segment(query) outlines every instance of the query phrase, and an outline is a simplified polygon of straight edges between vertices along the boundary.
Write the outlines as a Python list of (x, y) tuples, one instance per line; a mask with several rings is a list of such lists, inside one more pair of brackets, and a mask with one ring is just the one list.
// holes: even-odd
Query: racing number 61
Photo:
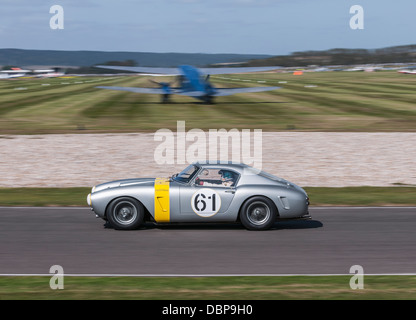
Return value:
[(221, 199), (219, 194), (215, 190), (207, 188), (205, 188), (198, 191), (192, 196), (191, 203), (192, 208), (195, 213), (199, 215), (204, 217), (208, 217), (216, 214), (219, 210), (221, 206)]
[[(205, 211), (207, 207), (206, 201), (205, 200), (206, 198), (211, 201), (211, 211), (215, 212), (216, 210), (216, 194), (212, 194), (212, 196), (208, 196), (208, 197), (204, 194), (197, 194), (194, 200), (194, 206), (197, 211)], [(202, 208), (199, 206), (202, 205)]]

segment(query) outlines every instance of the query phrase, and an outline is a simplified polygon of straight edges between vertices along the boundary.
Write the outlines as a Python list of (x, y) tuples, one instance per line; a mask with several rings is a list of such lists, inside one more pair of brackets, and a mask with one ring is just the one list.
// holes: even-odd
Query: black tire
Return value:
[(169, 103), (170, 101), (170, 94), (164, 94), (162, 95), (162, 99), (161, 103), (164, 104)]
[(270, 199), (260, 196), (256, 196), (251, 198), (244, 203), (240, 210), (240, 220), (244, 227), (249, 230), (266, 230), (272, 227), (276, 220), (278, 215), (276, 207), (274, 203)]
[(204, 97), (204, 102), (207, 104), (214, 104), (214, 97), (209, 95), (208, 95)]
[(144, 215), (145, 211), (143, 206), (140, 202), (135, 199), (128, 197), (123, 197), (115, 200), (111, 202), (107, 209), (107, 217), (108, 221), (113, 228), (119, 230), (130, 230), (137, 229), (144, 221)]

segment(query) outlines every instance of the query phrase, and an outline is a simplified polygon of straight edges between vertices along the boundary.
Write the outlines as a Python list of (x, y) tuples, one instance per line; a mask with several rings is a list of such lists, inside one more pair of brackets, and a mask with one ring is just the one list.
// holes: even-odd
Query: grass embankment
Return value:
[[(240, 74), (236, 75), (214, 76), (210, 78), (216, 87), (281, 86), (280, 90), (255, 93), (247, 93), (217, 98), (215, 105), (204, 105), (189, 97), (173, 95), (171, 104), (160, 104), (160, 96), (99, 89), (94, 87), (101, 85), (110, 86), (138, 86), (151, 87), (156, 85), (149, 82), (149, 77), (143, 76), (59, 78), (53, 79), (20, 79), (0, 81), (0, 134), (66, 133), (71, 132), (85, 133), (100, 132), (132, 132), (142, 131), (153, 132), (162, 128), (176, 130), (177, 120), (185, 120), (187, 128), (214, 129), (260, 129), (267, 131), (297, 130), (306, 131), (370, 131), (374, 132), (387, 131), (416, 131), (416, 110), (414, 102), (416, 98), (416, 77), (390, 72), (330, 72), (308, 73), (298, 77), (288, 73)], [(173, 77), (169, 77), (160, 81), (171, 81)]]
[[(306, 187), (305, 189), (310, 197), (311, 205), (316, 206), (385, 206), (389, 205), (394, 206), (416, 206), (416, 187), (406, 187), (398, 186), (396, 187), (353, 187), (335, 188), (313, 187)], [(0, 206), (87, 206), (86, 201), (87, 194), (91, 192), (91, 188), (78, 187), (80, 188), (0, 188)]]
[(43, 276), (37, 277), (0, 277), (0, 299), (31, 299), (35, 300), (50, 299), (76, 299), (80, 300), (89, 299), (121, 299), (178, 300), (182, 299), (197, 300), (203, 299), (208, 300), (240, 300), (305, 299), (395, 299), (405, 300), (416, 299), (416, 276), (364, 276), (364, 289), (352, 290), (349, 285), (352, 275), (350, 276), (278, 276), (242, 277), (171, 277), (64, 277), (64, 290), (51, 290), (49, 285), (50, 277)]
[(412, 206), (416, 205), (416, 187), (402, 187), (398, 186), (396, 187), (351, 187), (335, 188), (315, 187), (305, 188), (311, 200), (311, 204), (317, 206), (369, 206)]

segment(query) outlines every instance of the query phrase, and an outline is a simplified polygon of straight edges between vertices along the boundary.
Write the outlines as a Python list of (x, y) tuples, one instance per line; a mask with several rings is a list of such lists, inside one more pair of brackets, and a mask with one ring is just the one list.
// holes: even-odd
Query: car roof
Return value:
[(243, 163), (238, 163), (230, 161), (223, 161), (219, 160), (211, 161), (213, 160), (208, 160), (206, 161), (198, 161), (193, 163), (193, 165), (204, 167), (207, 166), (219, 168), (226, 168), (233, 169), (239, 171), (243, 170), (246, 168), (253, 168)]
[(200, 161), (194, 162), (191, 164), (202, 168), (206, 167), (209, 168), (224, 169), (228, 169), (233, 170), (241, 174), (241, 177), (238, 184), (270, 184), (283, 183), (285, 184), (290, 183), (284, 179), (278, 177), (267, 173), (251, 166), (247, 165), (243, 163), (238, 163), (230, 161), (224, 161), (216, 160), (214, 161), (209, 160), (205, 161)]

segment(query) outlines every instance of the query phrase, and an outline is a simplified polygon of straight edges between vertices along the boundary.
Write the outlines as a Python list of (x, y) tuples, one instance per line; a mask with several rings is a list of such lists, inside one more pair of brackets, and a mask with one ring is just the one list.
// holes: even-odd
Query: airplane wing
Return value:
[(105, 86), (97, 86), (96, 88), (112, 90), (121, 91), (126, 91), (138, 93), (157, 94), (165, 94), (167, 93), (166, 90), (165, 90), (161, 88), (150, 88), (130, 87), (125, 87)]
[(262, 72), (275, 70), (281, 68), (276, 66), (277, 67), (239, 67), (219, 68), (198, 68), (199, 71), (205, 74), (215, 75), (222, 74), (228, 74), (243, 73), (258, 72)]
[(243, 88), (215, 88), (215, 91), (214, 96), (226, 96), (240, 93), (253, 92), (259, 92), (275, 90), (282, 88), (280, 87), (245, 87)]
[(138, 67), (118, 66), (111, 66), (99, 65), (94, 67), (116, 70), (127, 71), (139, 73), (157, 74), (174, 75), (181, 75), (180, 69), (176, 68), (169, 68), (147, 67)]
[[(225, 96), (232, 95), (240, 93), (255, 92), (259, 92), (275, 90), (282, 88), (280, 87), (246, 87), (242, 88), (215, 88), (215, 92), (212, 96)], [(203, 92), (199, 91), (185, 91), (177, 90), (173, 93), (180, 95), (193, 97), (195, 98), (200, 97), (205, 95)]]
[[(147, 67), (140, 67), (118, 66), (111, 66), (99, 65), (94, 67), (116, 70), (127, 71), (139, 73), (157, 74), (174, 75), (180, 75), (182, 74), (179, 68), (169, 68)], [(281, 68), (276, 66), (277, 67), (241, 67), (215, 68), (197, 68), (201, 73), (206, 74), (214, 75), (223, 74), (248, 73), (253, 72), (259, 72), (270, 71), (275, 70)]]

